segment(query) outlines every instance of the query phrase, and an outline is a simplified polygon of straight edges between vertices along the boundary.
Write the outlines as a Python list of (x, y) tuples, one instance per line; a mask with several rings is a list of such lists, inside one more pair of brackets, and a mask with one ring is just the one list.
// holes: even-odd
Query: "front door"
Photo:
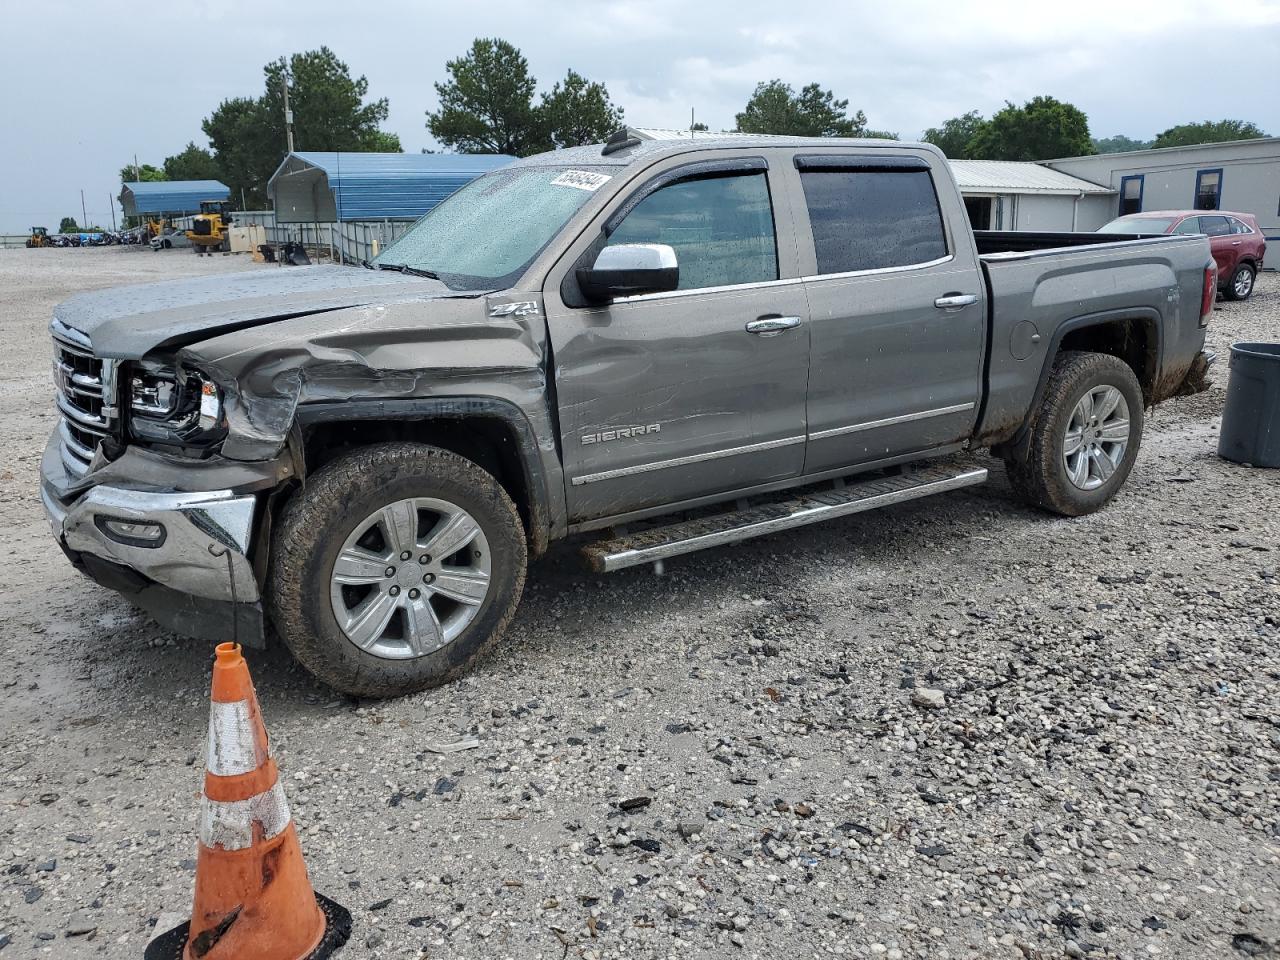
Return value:
[[(681, 272), (677, 291), (624, 298), (602, 306), (578, 305), (572, 266), (551, 271), (545, 299), (555, 357), (557, 394), (570, 521), (581, 522), (786, 479), (801, 472), (805, 447), (805, 395), (809, 353), (808, 311), (802, 286), (796, 277), (794, 233), (788, 211), (773, 201), (770, 172), (763, 156), (730, 158), (718, 151), (715, 160), (681, 165), (657, 173), (604, 212), (592, 228), (604, 243), (661, 243), (674, 248)], [(599, 241), (582, 256), (594, 257)]]
[[(985, 331), (986, 294), (962, 208), (950, 182), (937, 191), (933, 179), (936, 173), (923, 158), (907, 156), (817, 156), (797, 158), (796, 170), (810, 227), (814, 271), (805, 284), (810, 305), (812, 350), (808, 402), (809, 441), (805, 473), (881, 461), (954, 443), (969, 436), (976, 419)], [(938, 196), (947, 197), (946, 220)]]

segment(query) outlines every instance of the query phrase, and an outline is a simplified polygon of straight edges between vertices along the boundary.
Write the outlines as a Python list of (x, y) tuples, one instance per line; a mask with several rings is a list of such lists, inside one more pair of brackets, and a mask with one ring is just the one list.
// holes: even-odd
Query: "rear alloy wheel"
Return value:
[(274, 532), (268, 600), (274, 627), (300, 663), (324, 683), (354, 696), (393, 697), (439, 685), (468, 670), (503, 633), (519, 602), (526, 570), (525, 530), (516, 508), (499, 481), (475, 463), (443, 449), (412, 443), (388, 443), (355, 449), (318, 470), (290, 500)]
[(1253, 292), (1256, 274), (1251, 264), (1243, 263), (1237, 266), (1224, 293), (1226, 298), (1233, 301), (1240, 301), (1247, 300)]
[(1106, 483), (1124, 460), (1129, 441), (1130, 425), (1128, 404), (1118, 387), (1102, 385), (1086, 391), (1074, 408), (1064, 437), (1063, 460), (1068, 477), (1077, 488), (1087, 491), (1096, 489)]
[(1032, 504), (1061, 515), (1080, 516), (1098, 510), (1114, 497), (1129, 475), (1139, 450), (1144, 420), (1143, 396), (1138, 379), (1128, 364), (1113, 355), (1066, 350), (1055, 360), (1040, 408), (1024, 439), (1004, 454), (1009, 480), (1017, 493)]

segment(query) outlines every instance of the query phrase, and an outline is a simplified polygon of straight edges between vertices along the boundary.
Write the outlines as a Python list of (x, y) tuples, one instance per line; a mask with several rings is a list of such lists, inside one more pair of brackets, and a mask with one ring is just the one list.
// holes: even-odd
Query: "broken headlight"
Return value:
[(222, 398), (217, 385), (198, 371), (144, 362), (133, 366), (128, 379), (129, 420), (132, 437), (142, 441), (202, 449), (210, 447), (225, 435)]

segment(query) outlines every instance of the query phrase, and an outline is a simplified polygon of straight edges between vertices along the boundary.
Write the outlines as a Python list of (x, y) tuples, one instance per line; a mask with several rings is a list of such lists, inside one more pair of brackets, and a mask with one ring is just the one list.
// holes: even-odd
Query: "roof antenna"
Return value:
[(642, 141), (629, 127), (624, 126), (610, 136), (601, 152), (604, 157), (628, 148), (639, 145)]

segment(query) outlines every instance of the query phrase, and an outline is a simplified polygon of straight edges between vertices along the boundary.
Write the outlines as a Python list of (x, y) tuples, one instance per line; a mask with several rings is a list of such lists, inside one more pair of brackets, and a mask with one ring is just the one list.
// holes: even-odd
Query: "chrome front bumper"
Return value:
[[(250, 604), (261, 599), (249, 555), (256, 497), (227, 490), (155, 493), (105, 486), (95, 487), (65, 506), (45, 480), (41, 486), (41, 500), (55, 536), (74, 554), (87, 554), (134, 571), (148, 579), (183, 594), (218, 601)], [(159, 524), (165, 532), (156, 544), (127, 543), (108, 532), (105, 520)]]

